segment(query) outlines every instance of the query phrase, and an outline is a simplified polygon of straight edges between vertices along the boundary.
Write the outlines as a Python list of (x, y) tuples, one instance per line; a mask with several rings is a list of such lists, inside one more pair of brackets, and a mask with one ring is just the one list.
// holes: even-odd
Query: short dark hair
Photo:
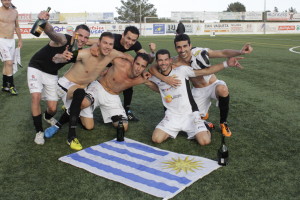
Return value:
[(138, 57), (140, 57), (144, 60), (147, 61), (147, 66), (149, 64), (150, 60), (150, 58), (148, 54), (144, 53), (139, 53), (135, 56), (134, 61), (135, 62)]
[(88, 26), (84, 24), (81, 24), (77, 26), (76, 25), (75, 32), (80, 29), (86, 30), (86, 31), (90, 33), (90, 30)]
[(161, 49), (157, 51), (156, 54), (156, 61), (158, 59), (158, 55), (163, 55), (167, 54), (170, 59), (170, 56), (171, 58), (170, 53), (167, 49)]
[(137, 34), (139, 38), (139, 33), (140, 35), (138, 28), (134, 26), (127, 26), (124, 31), (124, 37), (126, 35), (128, 31), (129, 31), (134, 34)]
[(100, 37), (99, 40), (101, 41), (103, 37), (108, 37), (112, 39), (114, 39), (114, 35), (110, 32), (103, 32)]
[(176, 36), (174, 40), (174, 44), (176, 48), (176, 42), (184, 41), (188, 41), (189, 46), (191, 42), (190, 41), (190, 37), (186, 34), (180, 34)]

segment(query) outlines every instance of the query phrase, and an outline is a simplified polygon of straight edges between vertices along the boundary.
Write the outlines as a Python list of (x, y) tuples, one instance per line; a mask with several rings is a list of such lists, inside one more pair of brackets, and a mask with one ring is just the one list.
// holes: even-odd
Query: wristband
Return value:
[(227, 61), (225, 61), (223, 62), (224, 68), (228, 68), (229, 67)]

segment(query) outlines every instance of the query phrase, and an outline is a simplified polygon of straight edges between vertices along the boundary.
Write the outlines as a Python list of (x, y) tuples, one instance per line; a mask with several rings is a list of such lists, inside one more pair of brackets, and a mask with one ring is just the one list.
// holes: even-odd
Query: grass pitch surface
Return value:
[[(298, 199), (300, 194), (299, 183), (299, 154), (300, 150), (299, 129), (299, 115), (300, 93), (299, 88), (300, 62), (299, 55), (288, 50), (293, 47), (300, 46), (299, 34), (292, 35), (235, 35), (211, 37), (207, 36), (191, 36), (193, 46), (208, 47), (214, 50), (221, 49), (241, 49), (244, 43), (251, 42), (254, 48), (253, 53), (242, 60), (243, 70), (233, 69), (228, 69), (218, 73), (218, 78), (226, 82), (230, 92), (230, 112), (228, 120), (233, 136), (226, 140), (229, 148), (230, 164), (199, 180), (177, 195), (174, 199), (291, 199)], [(33, 141), (35, 134), (30, 109), (30, 96), (27, 85), (26, 70), (31, 56), (40, 48), (47, 43), (47, 39), (24, 40), (24, 46), (21, 51), (23, 68), (15, 75), (15, 84), (19, 92), (19, 96), (11, 96), (6, 93), (0, 92), (0, 152), (0, 189), (1, 199), (139, 199), (148, 200), (156, 198), (121, 184), (96, 176), (81, 169), (59, 162), (58, 158), (73, 152), (66, 144), (67, 126), (42, 146), (36, 145)], [(163, 117), (163, 107), (159, 95), (151, 91), (143, 85), (134, 87), (132, 109), (140, 121), (136, 123), (130, 123), (130, 127), (126, 137), (164, 149), (180, 153), (202, 156), (211, 159), (216, 159), (216, 154), (220, 144), (220, 135), (218, 126), (212, 135), (212, 144), (201, 148), (194, 140), (187, 140), (185, 134), (180, 134), (175, 140), (171, 139), (162, 144), (152, 144), (151, 135), (155, 127)], [(95, 112), (95, 129), (89, 132), (78, 127), (77, 134), (84, 148), (114, 139), (116, 131), (110, 124), (103, 124), (98, 108)], [(147, 51), (149, 41), (157, 43), (157, 49), (164, 48), (169, 49), (174, 56), (173, 36), (167, 37), (143, 37), (139, 39)], [(218, 110), (213, 102), (210, 111), (210, 121), (218, 125), (219, 117)], [(214, 59), (211, 63), (218, 63), (225, 59)], [(69, 68), (69, 64), (61, 70), (60, 75)], [(58, 108), (57, 118), (63, 112)], [(44, 129), (49, 126), (44, 122)], [(295, 47), (294, 51), (300, 50)], [(44, 102), (42, 106), (45, 111)]]

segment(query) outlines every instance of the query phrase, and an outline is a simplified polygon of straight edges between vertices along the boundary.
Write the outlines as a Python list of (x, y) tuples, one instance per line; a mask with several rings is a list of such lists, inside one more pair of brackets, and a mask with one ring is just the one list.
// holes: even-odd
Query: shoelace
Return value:
[(79, 144), (79, 141), (77, 139), (73, 139), (74, 143)]
[(227, 124), (223, 123), (225, 124), (223, 124), (226, 130), (226, 131), (230, 132)]

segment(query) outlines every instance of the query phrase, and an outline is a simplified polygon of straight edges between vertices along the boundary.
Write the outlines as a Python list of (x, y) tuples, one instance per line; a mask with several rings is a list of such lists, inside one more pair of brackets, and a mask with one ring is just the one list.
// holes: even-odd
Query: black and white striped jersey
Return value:
[[(209, 58), (208, 53), (209, 48), (208, 48), (195, 47), (191, 49), (192, 57), (190, 62), (190, 66), (194, 69), (196, 70), (199, 69), (203, 69), (209, 67), (210, 67), (210, 62)], [(211, 76), (212, 75), (206, 75), (208, 76), (203, 76), (206, 81), (208, 82)]]

